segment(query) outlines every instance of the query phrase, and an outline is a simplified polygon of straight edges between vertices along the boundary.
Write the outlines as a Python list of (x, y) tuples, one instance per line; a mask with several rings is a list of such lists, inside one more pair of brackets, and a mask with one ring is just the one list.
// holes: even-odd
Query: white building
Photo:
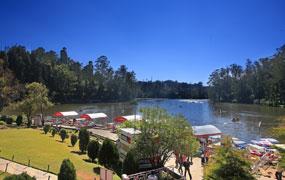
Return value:
[(134, 140), (135, 136), (141, 133), (142, 132), (133, 128), (121, 128), (120, 130), (119, 139), (117, 144), (119, 152), (120, 160), (124, 160), (126, 156), (128, 151), (129, 151), (131, 145)]

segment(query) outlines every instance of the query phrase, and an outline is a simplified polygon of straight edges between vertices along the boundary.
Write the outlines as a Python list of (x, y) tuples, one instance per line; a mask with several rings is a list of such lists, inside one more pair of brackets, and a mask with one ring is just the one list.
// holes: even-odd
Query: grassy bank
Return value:
[(0, 171), (0, 180), (2, 180), (6, 177), (10, 175), (10, 174)]
[(60, 142), (60, 138), (57, 134), (54, 138), (50, 134), (46, 135), (41, 132), (42, 131), (31, 129), (7, 129), (3, 130), (0, 130), (0, 149), (1, 151), (0, 156), (6, 158), (11, 159), (14, 154), (14, 161), (25, 164), (28, 164), (29, 158), (32, 166), (40, 169), (47, 170), (48, 164), (50, 167), (50, 171), (57, 174), (59, 171), (60, 166), (63, 159), (68, 158), (74, 163), (77, 173), (78, 179), (94, 179), (95, 176), (93, 168), (99, 166), (99, 165), (87, 162), (85, 162), (89, 160), (86, 154), (82, 155), (79, 153), (78, 142), (73, 148), (70, 144), (70, 139), (66, 139), (64, 143)]

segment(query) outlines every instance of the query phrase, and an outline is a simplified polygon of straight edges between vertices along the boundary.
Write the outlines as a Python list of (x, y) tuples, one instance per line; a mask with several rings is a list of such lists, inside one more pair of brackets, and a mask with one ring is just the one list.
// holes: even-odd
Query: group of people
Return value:
[(175, 153), (176, 159), (175, 164), (176, 162), (176, 168), (178, 168), (178, 172), (182, 175), (183, 175), (183, 166), (184, 168), (184, 174), (185, 178), (187, 173), (188, 173), (190, 180), (192, 180), (192, 176), (190, 170), (190, 166), (193, 165), (192, 157), (187, 157), (184, 155), (180, 155), (182, 154)]

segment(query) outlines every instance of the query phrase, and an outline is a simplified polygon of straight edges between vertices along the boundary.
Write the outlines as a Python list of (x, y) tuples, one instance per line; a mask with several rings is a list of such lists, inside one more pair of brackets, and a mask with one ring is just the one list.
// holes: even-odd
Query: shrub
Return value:
[(210, 160), (206, 167), (204, 169), (204, 179), (207, 180), (217, 179), (222, 180), (230, 180), (228, 179), (237, 180), (242, 179), (251, 180), (255, 180), (255, 178), (250, 172), (251, 170), (250, 163), (245, 157), (245, 155), (243, 151), (237, 150), (233, 148), (231, 142), (231, 138), (227, 137), (222, 141), (222, 143), (221, 147), (220, 147), (215, 150), (215, 154)]
[(43, 128), (44, 133), (47, 134), (50, 130), (51, 126), (49, 125), (45, 125)]
[(133, 174), (137, 172), (138, 170), (138, 162), (134, 155), (134, 153), (131, 149), (127, 154), (124, 160), (123, 165), (123, 173), (126, 174)]
[(20, 126), (22, 124), (23, 120), (23, 119), (22, 115), (18, 115), (20, 116), (17, 116), (16, 121), (17, 126)]
[(0, 117), (0, 121), (6, 122), (6, 117), (7, 116), (3, 115)]
[(116, 146), (111, 140), (107, 139), (105, 139), (102, 146), (100, 150), (98, 160), (99, 158), (99, 163), (103, 165), (108, 168), (115, 168), (119, 160), (119, 155), (118, 150)]
[(58, 175), (58, 180), (76, 180), (76, 171), (72, 162), (68, 159), (64, 159), (61, 165), (59, 174)]
[(5, 126), (6, 126), (6, 122), (2, 121), (0, 121), (0, 125)]
[(75, 146), (76, 142), (77, 144), (78, 139), (77, 135), (73, 134), (72, 134), (70, 139), (71, 141), (72, 146)]
[(64, 142), (64, 141), (67, 137), (67, 133), (65, 129), (61, 129), (63, 130), (60, 130), (59, 134), (61, 138), (62, 142)]
[(52, 136), (54, 137), (57, 132), (58, 131), (54, 128), (52, 128), (51, 131)]
[(90, 137), (89, 133), (86, 128), (81, 128), (79, 134), (79, 148), (82, 153), (84, 153), (86, 151), (88, 143), (89, 143)]
[(36, 178), (34, 177), (32, 177), (25, 173), (22, 173), (18, 175), (13, 175), (5, 177), (4, 180), (36, 180)]
[(13, 123), (13, 119), (11, 117), (7, 117), (5, 121), (7, 125), (8, 124), (12, 124)]
[(98, 154), (100, 146), (99, 142), (94, 140), (91, 140), (88, 145), (87, 150), (88, 157), (90, 158), (93, 163), (94, 161), (98, 156)]

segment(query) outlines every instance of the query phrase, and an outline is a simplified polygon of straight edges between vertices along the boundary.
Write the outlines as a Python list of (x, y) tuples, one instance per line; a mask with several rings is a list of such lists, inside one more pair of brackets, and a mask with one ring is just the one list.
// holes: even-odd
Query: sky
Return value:
[(153, 0), (73, 0), (49, 0), (45, 1), (33, 0), (1, 0), (0, 13), (0, 45), (2, 49), (6, 46), (11, 46), (17, 44), (23, 45), (30, 49), (34, 49), (38, 47), (43, 47), (47, 50), (55, 50), (59, 52), (62, 47), (66, 47), (71, 58), (85, 64), (90, 60), (94, 60), (102, 55), (106, 55), (114, 68), (118, 68), (120, 64), (125, 64), (131, 70), (135, 71), (138, 80), (174, 80), (193, 83), (200, 81), (207, 83), (209, 74), (218, 68), (235, 63), (243, 65), (247, 59), (257, 60), (258, 58), (270, 56), (285, 43), (285, 0)]

